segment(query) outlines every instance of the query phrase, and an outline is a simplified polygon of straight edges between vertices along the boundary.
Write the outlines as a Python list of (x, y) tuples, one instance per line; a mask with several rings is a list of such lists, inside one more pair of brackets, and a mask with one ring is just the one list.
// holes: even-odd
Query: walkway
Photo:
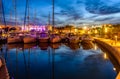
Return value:
[[(99, 40), (104, 42), (112, 46), (118, 50), (120, 55), (120, 41), (117, 41), (109, 39), (100, 38), (96, 38), (94, 39), (99, 39)], [(120, 79), (120, 71), (119, 73), (116, 78), (116, 79)]]

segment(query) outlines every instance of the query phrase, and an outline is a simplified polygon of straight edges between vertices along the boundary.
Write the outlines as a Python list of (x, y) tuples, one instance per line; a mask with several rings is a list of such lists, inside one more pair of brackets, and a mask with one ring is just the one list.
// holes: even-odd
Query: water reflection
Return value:
[(54, 49), (58, 49), (61, 44), (62, 43), (52, 43), (54, 44), (50, 44), (50, 47)]
[(91, 49), (95, 47), (91, 41), (82, 41), (81, 44), (84, 50), (86, 50)]
[[(116, 72), (114, 68), (115, 68), (109, 59), (109, 56), (105, 53), (103, 53), (99, 47), (95, 44), (93, 47), (86, 50), (80, 47), (85, 48), (84, 45), (78, 44), (73, 44), (75, 45), (69, 44), (64, 43), (66, 44), (57, 43), (53, 44), (43, 43), (38, 44), (40, 45), (32, 44), (23, 44), (17, 45), (15, 44), (5, 45), (4, 44), (2, 48), (4, 49), (3, 54), (4, 52), (4, 57), (6, 57), (6, 58), (7, 67), (11, 77), (12, 77), (15, 79), (90, 79), (88, 78), (95, 79), (114, 79), (116, 76)], [(7, 56), (6, 56), (6, 52), (8, 52)], [(20, 51), (21, 47), (23, 49)], [(96, 46), (95, 48), (94, 50), (94, 46)], [(107, 61), (106, 59), (107, 57)], [(6, 50), (7, 49), (9, 50)]]
[(47, 50), (47, 49), (49, 46), (49, 44), (47, 43), (40, 43), (39, 46), (41, 49), (42, 50)]
[(23, 48), (23, 44), (8, 44), (7, 47), (9, 49), (21, 48)]
[(36, 47), (36, 43), (31, 43), (33, 44), (24, 44), (24, 49), (36, 48), (34, 47)]
[(80, 48), (80, 44), (79, 43), (75, 44), (71, 43), (65, 43), (66, 47), (67, 46), (71, 48), (69, 49), (76, 50)]

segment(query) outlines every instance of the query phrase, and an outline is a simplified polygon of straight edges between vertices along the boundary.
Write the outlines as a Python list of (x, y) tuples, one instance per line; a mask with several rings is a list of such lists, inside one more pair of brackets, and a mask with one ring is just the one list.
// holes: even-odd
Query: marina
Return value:
[(120, 15), (120, 1), (110, 0), (107, 1), (103, 0), (63, 0), (65, 1), (59, 0), (0, 0), (0, 79), (120, 79), (120, 21), (119, 23)]

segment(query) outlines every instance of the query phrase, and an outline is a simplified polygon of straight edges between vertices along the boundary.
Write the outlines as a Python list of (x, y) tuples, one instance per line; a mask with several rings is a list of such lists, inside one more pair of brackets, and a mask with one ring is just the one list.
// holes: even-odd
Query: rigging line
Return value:
[(24, 22), (24, 29), (25, 31), (26, 20), (27, 10), (28, 4), (28, 0), (26, 0), (26, 4), (25, 11)]
[(6, 22), (4, 9), (3, 0), (1, 0), (2, 11), (4, 23), (4, 24), (6, 28)]

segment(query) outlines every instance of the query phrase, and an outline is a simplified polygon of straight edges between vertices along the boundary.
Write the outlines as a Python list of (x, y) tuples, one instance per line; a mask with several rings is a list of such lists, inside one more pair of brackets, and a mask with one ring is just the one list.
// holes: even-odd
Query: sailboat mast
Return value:
[(54, 24), (55, 26), (54, 19), (54, 0), (52, 0), (52, 7), (53, 5), (52, 10), (52, 24), (53, 28), (52, 26), (52, 32), (54, 32)]
[[(27, 19), (28, 21), (28, 28), (29, 28), (29, 0), (28, 1), (28, 8), (27, 6), (28, 11), (27, 9), (28, 13)], [(28, 30), (29, 30), (29, 29), (28, 29)]]
[(26, 24), (26, 20), (27, 10), (28, 4), (28, 0), (26, 0), (25, 12), (24, 21), (24, 31), (25, 29)]
[(17, 16), (16, 5), (16, 0), (13, 0), (14, 9), (15, 15), (15, 26), (17, 26)]
[(48, 25), (50, 25), (50, 13), (49, 11), (48, 20)]
[(4, 24), (5, 28), (6, 26), (6, 22), (4, 9), (3, 0), (0, 0), (0, 6), (2, 9), (2, 13)]

